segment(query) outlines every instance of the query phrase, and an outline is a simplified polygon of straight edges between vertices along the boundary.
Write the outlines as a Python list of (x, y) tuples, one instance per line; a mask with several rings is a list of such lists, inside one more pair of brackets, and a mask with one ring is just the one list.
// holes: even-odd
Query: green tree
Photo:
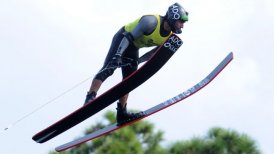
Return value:
[[(101, 154), (167, 154), (167, 151), (161, 147), (160, 143), (163, 139), (163, 132), (160, 131), (154, 132), (154, 125), (146, 121), (140, 121), (131, 125), (118, 130), (107, 135), (103, 136), (81, 145), (81, 146), (72, 149), (61, 153), (60, 154)], [(103, 122), (93, 125), (85, 131), (85, 134), (88, 134), (102, 128), (115, 122), (116, 122), (116, 118), (115, 113), (111, 112), (107, 112), (104, 117)], [(57, 154), (56, 152), (52, 152), (49, 154)]]
[(185, 141), (177, 141), (176, 143), (172, 144), (170, 148), (169, 149), (169, 153), (174, 154), (183, 154), (181, 153), (188, 154), (260, 154), (260, 152), (257, 147), (255, 141), (251, 139), (248, 135), (244, 134), (240, 134), (237, 132), (233, 130), (228, 130), (221, 128), (216, 127), (209, 130), (207, 135), (204, 137), (195, 137), (189, 140)]
[[(183, 141), (176, 141), (175, 143), (171, 143), (169, 147), (162, 147), (160, 143), (163, 141), (163, 131), (155, 131), (154, 125), (144, 120), (143, 120), (123, 128), (104, 136), (98, 138), (77, 147), (61, 153), (59, 154), (260, 154), (260, 151), (259, 151), (255, 141), (251, 139), (248, 135), (244, 134), (240, 134), (234, 130), (215, 127), (215, 128), (210, 129), (206, 135), (202, 137), (193, 137), (192, 139)], [(100, 122), (93, 125), (85, 131), (85, 134), (88, 134), (102, 128), (115, 122), (115, 113), (111, 112), (107, 112), (104, 116), (104, 120)], [(50, 152), (50, 154), (57, 154), (57, 152)]]

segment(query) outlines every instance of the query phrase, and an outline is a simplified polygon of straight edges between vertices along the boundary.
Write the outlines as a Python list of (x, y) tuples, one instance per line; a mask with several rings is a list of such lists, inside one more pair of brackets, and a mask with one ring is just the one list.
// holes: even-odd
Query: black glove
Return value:
[(119, 55), (115, 55), (112, 59), (111, 63), (113, 66), (120, 67), (121, 66), (123, 62), (122, 61), (122, 57)]

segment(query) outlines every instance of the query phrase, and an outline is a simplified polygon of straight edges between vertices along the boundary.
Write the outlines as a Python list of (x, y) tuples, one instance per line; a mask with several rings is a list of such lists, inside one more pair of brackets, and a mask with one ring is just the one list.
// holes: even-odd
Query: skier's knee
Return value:
[(107, 70), (100, 71), (95, 77), (95, 79), (97, 79), (103, 82), (110, 76), (114, 73), (114, 69), (105, 69)]

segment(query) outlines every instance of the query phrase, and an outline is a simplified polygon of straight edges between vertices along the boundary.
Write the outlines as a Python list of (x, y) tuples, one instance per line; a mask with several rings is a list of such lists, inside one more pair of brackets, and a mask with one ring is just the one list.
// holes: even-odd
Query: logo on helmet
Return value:
[(173, 4), (171, 10), (173, 14), (173, 18), (171, 18), (177, 20), (180, 19), (179, 8), (179, 6), (175, 5), (174, 5)]

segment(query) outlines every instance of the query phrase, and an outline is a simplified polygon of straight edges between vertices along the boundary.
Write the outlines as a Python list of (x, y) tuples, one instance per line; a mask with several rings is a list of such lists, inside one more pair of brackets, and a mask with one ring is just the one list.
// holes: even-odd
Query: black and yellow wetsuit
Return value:
[(125, 33), (129, 33), (132, 38), (131, 42), (125, 48), (122, 55), (124, 63), (130, 63), (130, 65), (122, 68), (123, 79), (133, 72), (138, 68), (139, 49), (145, 47), (151, 47), (155, 46), (157, 47), (143, 55), (140, 59), (141, 62), (146, 61), (158, 47), (163, 44), (166, 39), (171, 35), (172, 31), (164, 31), (163, 25), (164, 17), (157, 15), (145, 15), (129, 23), (124, 26), (114, 35), (109, 51), (107, 55), (103, 66), (101, 70), (97, 74), (94, 78), (103, 81), (111, 75), (112, 75), (114, 71), (118, 66), (111, 65), (111, 62), (117, 51), (122, 41), (125, 37)]

